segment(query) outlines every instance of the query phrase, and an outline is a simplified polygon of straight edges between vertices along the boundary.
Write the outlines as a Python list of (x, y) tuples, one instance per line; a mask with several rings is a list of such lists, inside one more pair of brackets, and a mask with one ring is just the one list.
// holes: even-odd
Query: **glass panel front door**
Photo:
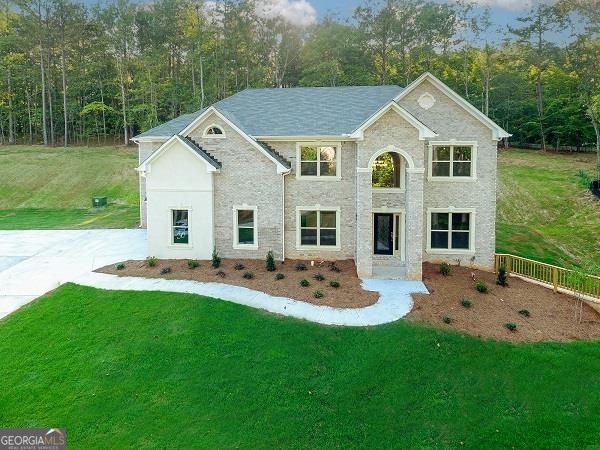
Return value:
[(374, 214), (374, 253), (382, 255), (393, 255), (394, 251), (394, 244), (393, 240), (394, 234), (393, 214)]

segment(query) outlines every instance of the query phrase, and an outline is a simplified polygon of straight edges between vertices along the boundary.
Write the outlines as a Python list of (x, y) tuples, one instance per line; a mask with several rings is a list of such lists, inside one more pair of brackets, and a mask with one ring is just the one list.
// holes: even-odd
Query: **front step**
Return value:
[(389, 279), (404, 280), (408, 279), (407, 276), (407, 271), (405, 266), (393, 266), (373, 265), (372, 272), (372, 278), (381, 279)]

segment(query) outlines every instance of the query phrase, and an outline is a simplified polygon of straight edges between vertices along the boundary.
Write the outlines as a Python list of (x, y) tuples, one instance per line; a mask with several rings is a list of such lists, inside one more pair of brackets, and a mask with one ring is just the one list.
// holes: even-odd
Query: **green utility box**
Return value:
[(92, 202), (92, 206), (95, 207), (100, 207), (107, 206), (107, 197), (105, 196), (103, 197), (93, 197)]

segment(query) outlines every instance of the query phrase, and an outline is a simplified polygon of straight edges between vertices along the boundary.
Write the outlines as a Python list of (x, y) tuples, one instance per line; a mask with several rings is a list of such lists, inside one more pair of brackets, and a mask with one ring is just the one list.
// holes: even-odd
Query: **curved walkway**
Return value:
[(144, 259), (146, 255), (146, 230), (105, 230), (51, 231), (0, 231), (0, 319), (34, 299), (66, 282), (71, 282), (103, 289), (150, 291), (154, 290), (191, 293), (222, 299), (275, 313), (329, 325), (364, 326), (378, 325), (395, 321), (407, 314), (412, 306), (411, 293), (428, 293), (423, 283), (410, 281), (363, 279), (363, 287), (368, 290), (380, 292), (380, 300), (369, 307), (352, 309), (313, 305), (288, 298), (271, 296), (267, 294), (241, 287), (218, 283), (205, 283), (187, 280), (174, 280), (122, 277), (92, 272), (97, 268), (129, 259)]

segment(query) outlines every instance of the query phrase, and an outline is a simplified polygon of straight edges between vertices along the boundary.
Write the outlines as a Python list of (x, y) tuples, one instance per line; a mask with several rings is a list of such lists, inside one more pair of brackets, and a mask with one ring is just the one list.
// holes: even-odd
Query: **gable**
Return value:
[[(498, 140), (511, 136), (497, 124), (430, 73), (424, 73), (396, 97), (395, 101), (419, 120), (438, 131), (446, 137), (462, 137), (482, 132), (475, 129), (491, 133), (492, 140)], [(451, 136), (443, 132), (451, 129), (455, 130), (455, 136)]]

